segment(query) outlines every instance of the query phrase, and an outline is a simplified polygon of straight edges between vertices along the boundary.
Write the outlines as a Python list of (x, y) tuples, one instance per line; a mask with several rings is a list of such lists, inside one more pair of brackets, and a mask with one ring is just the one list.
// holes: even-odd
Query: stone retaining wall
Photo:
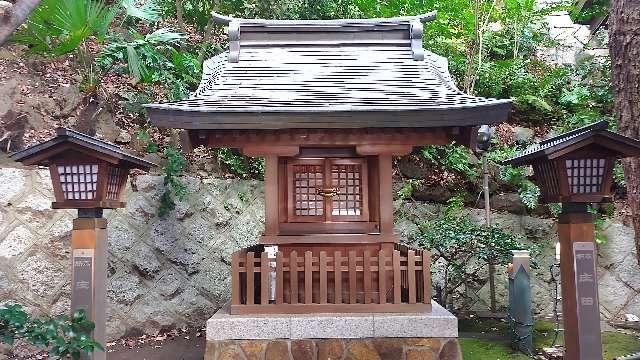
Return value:
[(371, 338), (367, 339), (311, 339), (289, 340), (235, 340), (207, 341), (205, 360), (242, 359), (261, 360), (419, 360), (457, 360), (462, 359), (457, 339), (445, 338)]
[[(105, 212), (109, 222), (108, 311), (108, 338), (113, 339), (129, 333), (154, 333), (164, 328), (187, 326), (201, 326), (229, 297), (229, 262), (233, 251), (254, 243), (263, 229), (262, 183), (258, 181), (184, 178), (189, 188), (189, 194), (168, 217), (160, 219), (155, 215), (162, 190), (162, 177), (139, 176), (127, 186), (126, 196), (127, 208)], [(21, 303), (34, 314), (58, 315), (69, 310), (70, 255), (69, 234), (75, 212), (70, 210), (50, 210), (50, 203), (53, 197), (47, 170), (29, 170), (4, 166), (0, 170), (0, 304), (10, 301)], [(610, 241), (599, 247), (599, 275), (601, 310), (605, 319), (620, 318), (625, 312), (640, 315), (640, 270), (637, 265), (632, 229), (619, 223), (609, 223), (604, 230)], [(538, 314), (550, 314), (552, 287), (547, 267), (553, 260), (556, 234), (553, 220), (496, 212), (494, 222), (512, 231), (525, 234), (530, 240), (544, 245), (544, 256), (539, 259), (540, 268), (534, 271), (534, 306)], [(397, 231), (410, 242), (417, 232), (417, 223), (437, 215), (441, 207), (423, 203), (396, 203)], [(480, 282), (474, 308), (487, 310), (488, 285)], [(499, 271), (498, 285), (499, 305), (506, 306), (506, 275)], [(481, 218), (483, 210), (470, 210), (475, 217)]]

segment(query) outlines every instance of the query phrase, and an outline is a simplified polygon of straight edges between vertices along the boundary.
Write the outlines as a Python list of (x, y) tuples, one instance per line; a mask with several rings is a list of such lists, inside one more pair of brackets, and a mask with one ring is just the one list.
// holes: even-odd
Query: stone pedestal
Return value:
[(254, 315), (230, 315), (228, 305), (219, 310), (207, 323), (207, 344), (205, 360), (239, 359), (272, 360), (336, 360), (340, 359), (361, 360), (416, 360), (420, 359), (431, 360), (439, 359), (456, 360), (461, 359), (457, 336), (457, 318), (436, 303), (433, 303), (433, 311), (428, 313), (400, 314), (386, 314), (380, 313), (356, 314)]

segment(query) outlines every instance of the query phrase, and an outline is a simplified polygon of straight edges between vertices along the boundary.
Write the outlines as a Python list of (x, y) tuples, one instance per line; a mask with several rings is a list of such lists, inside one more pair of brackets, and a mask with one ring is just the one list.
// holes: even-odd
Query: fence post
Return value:
[(512, 263), (509, 270), (509, 305), (508, 318), (511, 331), (511, 345), (513, 349), (518, 350), (530, 356), (533, 355), (532, 333), (533, 323), (533, 319), (531, 307), (531, 286), (530, 282), (529, 265), (530, 259), (528, 251), (512, 251), (513, 255), (512, 259)]

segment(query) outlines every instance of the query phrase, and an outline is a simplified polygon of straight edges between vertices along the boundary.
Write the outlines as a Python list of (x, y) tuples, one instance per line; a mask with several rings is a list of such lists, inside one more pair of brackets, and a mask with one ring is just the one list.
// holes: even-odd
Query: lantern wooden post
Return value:
[[(79, 310), (84, 310), (87, 318), (95, 324), (93, 335), (94, 340), (105, 346), (106, 340), (106, 295), (107, 261), (107, 221), (102, 216), (102, 209), (82, 209), (78, 211), (78, 218), (73, 220), (73, 227), (71, 235), (72, 263), (72, 289), (71, 310), (72, 314)], [(92, 352), (91, 360), (106, 360), (106, 353), (101, 351)]]
[[(561, 214), (558, 220), (558, 231), (560, 246), (560, 258), (562, 305), (562, 310), (564, 330), (565, 356), (566, 360), (591, 359), (602, 359), (602, 352), (599, 305), (597, 293), (597, 277), (595, 263), (596, 258), (593, 215), (587, 212), (587, 204), (581, 203), (565, 203)], [(581, 264), (588, 260), (593, 266), (585, 266)], [(576, 258), (577, 252), (581, 259)]]
[[(74, 219), (71, 235), (72, 261), (71, 265), (72, 277), (71, 314), (84, 309), (87, 319), (95, 324), (92, 337), (104, 347), (106, 338), (106, 285), (107, 263), (107, 221), (103, 217), (103, 208), (112, 209), (124, 207), (123, 194), (130, 168), (148, 170), (154, 164), (122, 152), (120, 148), (114, 145), (72, 130), (62, 128), (57, 130), (57, 137), (12, 154), (13, 159), (27, 165), (49, 166), (55, 198), (51, 208), (58, 209), (78, 209), (78, 218)], [(97, 360), (106, 360), (106, 353), (102, 351), (95, 351), (88, 356), (82, 357)]]
[(542, 203), (562, 203), (563, 210), (558, 220), (558, 231), (560, 247), (560, 257), (562, 308), (564, 326), (565, 360), (581, 360), (602, 359), (602, 349), (600, 327), (600, 315), (598, 299), (596, 251), (594, 232), (594, 216), (588, 212), (588, 204), (611, 201), (612, 172), (615, 159), (640, 155), (640, 141), (607, 130), (608, 122), (602, 121), (546, 140), (534, 146), (515, 157), (506, 161), (505, 164), (517, 166), (532, 165), (542, 196)]

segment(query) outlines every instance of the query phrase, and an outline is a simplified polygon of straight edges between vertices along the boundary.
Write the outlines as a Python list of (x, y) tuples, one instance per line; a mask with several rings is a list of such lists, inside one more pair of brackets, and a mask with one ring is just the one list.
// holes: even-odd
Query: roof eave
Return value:
[[(80, 147), (108, 155), (108, 156), (123, 162), (129, 167), (134, 168), (138, 168), (146, 171), (153, 167), (157, 166), (156, 164), (126, 153), (116, 146), (98, 139), (92, 138), (92, 142), (84, 140), (83, 137), (88, 137), (87, 135), (68, 129), (61, 128), (56, 131), (58, 135), (50, 140), (44, 142), (16, 152), (10, 155), (13, 160), (19, 162), (24, 162), (53, 147), (65, 142), (71, 143)], [(119, 150), (110, 149), (115, 146)], [(41, 165), (45, 163), (38, 162), (37, 165)]]
[[(607, 138), (619, 145), (615, 149), (604, 145), (619, 153), (614, 157), (620, 158), (640, 156), (640, 141), (617, 133), (612, 132), (598, 125), (580, 135), (550, 147), (544, 148), (503, 161), (502, 165), (523, 166), (531, 165), (536, 160), (553, 160), (553, 155), (570, 146), (600, 136)], [(587, 146), (593, 143), (599, 143), (596, 141), (591, 141), (583, 145)], [(569, 133), (558, 136), (569, 135)]]
[(211, 112), (179, 110), (147, 106), (149, 118), (152, 124), (163, 128), (202, 129), (276, 129), (303, 128), (344, 128), (425, 127), (472, 126), (504, 122), (508, 119), (512, 104), (510, 100), (506, 100), (480, 106), (436, 109), (389, 110), (343, 111), (313, 111), (305, 110), (295, 111)]
[(267, 26), (272, 25), (307, 25), (311, 26), (316, 25), (337, 25), (360, 24), (376, 24), (405, 23), (417, 20), (424, 23), (435, 20), (437, 13), (435, 10), (427, 13), (410, 16), (404, 16), (385, 18), (355, 19), (342, 19), (320, 20), (284, 20), (262, 19), (253, 19), (237, 18), (221, 14), (214, 11), (210, 14), (215, 22), (228, 25), (233, 22), (243, 25), (263, 25)]

